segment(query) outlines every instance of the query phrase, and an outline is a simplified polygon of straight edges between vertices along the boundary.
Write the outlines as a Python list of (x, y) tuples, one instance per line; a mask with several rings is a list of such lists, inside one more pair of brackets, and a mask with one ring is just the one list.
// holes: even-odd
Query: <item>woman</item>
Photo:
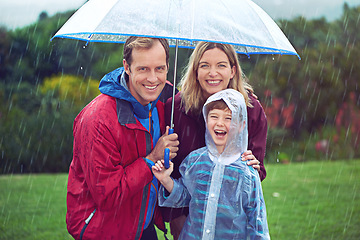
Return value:
[[(205, 124), (201, 110), (208, 97), (217, 92), (227, 88), (231, 88), (237, 90), (244, 96), (247, 107), (248, 121), (248, 150), (243, 155), (243, 160), (248, 161), (248, 165), (252, 165), (259, 173), (260, 179), (263, 180), (266, 176), (266, 172), (263, 163), (265, 154), (267, 131), (267, 121), (263, 108), (257, 99), (252, 95), (253, 89), (246, 81), (239, 64), (236, 52), (231, 45), (216, 43), (204, 42), (200, 42), (196, 47), (191, 56), (185, 74), (181, 80), (180, 85), (181, 91), (175, 96), (174, 107), (174, 130), (178, 135), (178, 139), (180, 143), (176, 158), (172, 159), (174, 166), (172, 177), (176, 179), (180, 178), (179, 168), (180, 164), (191, 151), (205, 146)], [(165, 220), (170, 222), (171, 233), (177, 240), (180, 233), (188, 213), (188, 208), (177, 209), (163, 208), (162, 210)], [(165, 121), (168, 126), (170, 122), (171, 110), (171, 99), (169, 99), (165, 106)]]

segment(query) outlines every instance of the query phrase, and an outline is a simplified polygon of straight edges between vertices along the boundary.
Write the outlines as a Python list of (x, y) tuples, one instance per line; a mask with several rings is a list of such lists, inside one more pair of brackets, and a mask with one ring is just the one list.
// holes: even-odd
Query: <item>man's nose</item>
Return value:
[(147, 80), (150, 82), (154, 82), (157, 81), (158, 77), (157, 74), (155, 70), (151, 70), (149, 73), (148, 78), (147, 76)]

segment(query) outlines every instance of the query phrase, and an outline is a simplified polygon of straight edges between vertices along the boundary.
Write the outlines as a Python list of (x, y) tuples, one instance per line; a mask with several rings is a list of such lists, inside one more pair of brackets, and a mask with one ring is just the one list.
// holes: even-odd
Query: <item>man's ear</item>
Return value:
[(130, 66), (124, 58), (123, 60), (123, 64), (125, 72), (126, 72), (129, 76), (131, 72), (130, 67)]

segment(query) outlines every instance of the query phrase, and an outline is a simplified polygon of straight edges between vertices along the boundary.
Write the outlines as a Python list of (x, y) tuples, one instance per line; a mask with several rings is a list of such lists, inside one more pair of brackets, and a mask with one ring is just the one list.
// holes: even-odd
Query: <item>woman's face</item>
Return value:
[(229, 83), (230, 79), (234, 77), (236, 69), (235, 66), (231, 67), (229, 60), (226, 54), (221, 50), (216, 48), (205, 51), (200, 60), (198, 69), (197, 70), (197, 79), (203, 91), (203, 96), (207, 99), (211, 95), (219, 91), (226, 89)]

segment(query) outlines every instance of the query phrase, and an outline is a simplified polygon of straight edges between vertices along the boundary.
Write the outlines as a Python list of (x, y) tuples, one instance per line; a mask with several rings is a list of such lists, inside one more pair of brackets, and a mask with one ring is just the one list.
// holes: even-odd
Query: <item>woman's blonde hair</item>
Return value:
[(217, 48), (223, 51), (227, 56), (229, 60), (231, 68), (235, 65), (236, 71), (234, 77), (230, 79), (229, 84), (227, 88), (231, 88), (237, 90), (244, 96), (245, 102), (247, 106), (252, 107), (248, 94), (253, 92), (253, 88), (247, 83), (246, 78), (242, 71), (238, 60), (237, 55), (234, 49), (231, 45), (227, 44), (216, 43), (210, 42), (199, 42), (196, 47), (192, 54), (188, 63), (185, 69), (185, 73), (180, 81), (181, 95), (182, 100), (181, 103), (185, 108), (187, 114), (190, 110), (195, 113), (200, 113), (204, 104), (206, 100), (203, 96), (202, 89), (197, 78), (197, 72), (199, 65), (200, 60), (203, 54), (208, 50), (212, 49)]

